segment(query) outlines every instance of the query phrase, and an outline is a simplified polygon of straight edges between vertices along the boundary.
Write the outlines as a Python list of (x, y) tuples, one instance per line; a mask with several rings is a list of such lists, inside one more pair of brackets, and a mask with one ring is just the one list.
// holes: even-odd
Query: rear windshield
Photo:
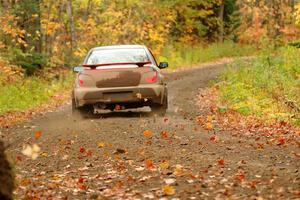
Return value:
[(143, 49), (108, 49), (106, 50), (94, 50), (89, 57), (86, 64), (91, 65), (99, 64), (118, 63), (131, 63), (146, 62), (150, 62), (150, 61), (145, 50)]

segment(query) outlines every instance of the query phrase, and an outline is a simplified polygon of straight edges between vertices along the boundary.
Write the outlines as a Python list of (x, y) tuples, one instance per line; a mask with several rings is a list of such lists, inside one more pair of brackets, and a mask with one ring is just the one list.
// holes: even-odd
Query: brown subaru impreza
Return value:
[(120, 45), (118, 46), (104, 46), (91, 49), (87, 55), (82, 66), (76, 67), (73, 69), (77, 74), (75, 81), (74, 88), (72, 92), (72, 108), (73, 114), (79, 114), (82, 116), (93, 113), (98, 110), (108, 109), (112, 111), (117, 110), (150, 106), (152, 111), (160, 115), (164, 115), (168, 107), (168, 96), (167, 87), (163, 76), (159, 70), (168, 67), (168, 63), (162, 62), (158, 65), (153, 55), (149, 49), (144, 46), (138, 45)]

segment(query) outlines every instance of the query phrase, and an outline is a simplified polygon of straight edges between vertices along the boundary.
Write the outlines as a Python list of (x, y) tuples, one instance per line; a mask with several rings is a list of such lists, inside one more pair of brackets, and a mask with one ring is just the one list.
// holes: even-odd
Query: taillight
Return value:
[(84, 75), (80, 74), (79, 75), (78, 73), (77, 78), (78, 83), (77, 83), (79, 87), (85, 86), (84, 85), (84, 79), (83, 81)]
[(82, 87), (84, 84), (84, 80), (80, 79), (79, 79), (78, 83), (80, 84), (78, 85)]
[(76, 83), (78, 87), (91, 87), (95, 86), (93, 84), (93, 82), (90, 76), (85, 74), (79, 74), (77, 78), (77, 83)]
[(154, 70), (155, 71), (149, 72), (148, 71), (146, 78), (145, 76), (145, 81), (148, 83), (153, 83), (157, 82), (157, 80), (158, 72)]

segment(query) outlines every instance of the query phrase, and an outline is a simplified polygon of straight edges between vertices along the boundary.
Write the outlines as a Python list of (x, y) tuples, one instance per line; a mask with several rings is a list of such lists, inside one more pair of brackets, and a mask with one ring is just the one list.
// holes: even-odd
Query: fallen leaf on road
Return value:
[(42, 136), (42, 132), (41, 131), (37, 131), (36, 133), (35, 131), (35, 139), (37, 140)]
[(140, 167), (135, 168), (136, 171), (141, 171), (145, 170), (145, 168), (140, 166)]
[(296, 190), (298, 191), (293, 191), (293, 195), (294, 194), (300, 197), (300, 190)]
[(167, 139), (168, 137), (168, 133), (166, 131), (162, 131), (160, 135), (162, 139)]
[(47, 152), (43, 152), (41, 155), (44, 157), (48, 157), (48, 153)]
[(216, 135), (214, 135), (210, 137), (209, 140), (212, 141), (217, 141), (217, 139), (218, 139)]
[(127, 178), (127, 182), (130, 183), (131, 183), (135, 182), (135, 178), (133, 176), (129, 175)]
[(28, 145), (21, 151), (23, 155), (30, 157), (33, 161), (34, 160), (39, 156), (40, 149), (41, 151), (40, 147), (36, 144), (31, 145), (33, 146)]
[(278, 141), (278, 145), (284, 145), (286, 141), (285, 142), (285, 138), (279, 138)]
[(85, 151), (85, 148), (84, 147), (80, 147), (80, 148), (79, 152), (82, 153), (86, 152)]
[(103, 142), (99, 142), (97, 146), (99, 147), (97, 148), (101, 148), (105, 147), (105, 143)]
[(255, 189), (257, 186), (257, 181), (254, 180), (249, 183), (249, 184), (251, 188)]
[(169, 123), (169, 119), (168, 118), (164, 118), (163, 121), (166, 125), (167, 124)]
[(113, 146), (113, 145), (109, 143), (108, 142), (107, 147), (112, 148)]
[(165, 160), (161, 161), (163, 162), (160, 162), (159, 166), (161, 169), (165, 169), (169, 168), (169, 162)]
[(87, 156), (91, 157), (92, 155), (92, 151), (90, 150), (87, 151)]
[(21, 162), (22, 161), (22, 157), (19, 155), (16, 157), (17, 161)]
[(220, 159), (219, 161), (218, 159), (218, 165), (223, 166), (224, 166), (225, 163), (224, 159)]
[(52, 180), (55, 182), (60, 182), (61, 181), (61, 177), (57, 175), (53, 175)]
[(78, 184), (78, 188), (82, 190), (87, 190), (87, 189), (86, 185), (79, 183)]
[(191, 179), (186, 181), (190, 184), (194, 183), (194, 180)]
[(109, 154), (106, 152), (104, 153), (103, 154), (103, 159), (107, 160), (109, 158)]
[(240, 181), (241, 182), (245, 180), (245, 172), (241, 171), (236, 175), (236, 179)]
[(164, 179), (165, 183), (168, 185), (174, 184), (176, 181), (176, 179), (168, 178), (170, 179)]
[(145, 130), (143, 133), (145, 137), (148, 137), (146, 138), (152, 137), (152, 132), (149, 130)]
[(120, 155), (115, 155), (114, 158), (116, 161), (122, 160), (121, 159)]
[(207, 117), (207, 122), (211, 122), (210, 123), (213, 121), (213, 116), (209, 115)]
[(173, 174), (177, 176), (182, 176), (183, 174), (183, 166), (181, 165), (176, 165), (174, 169)]
[(84, 180), (81, 176), (78, 180), (78, 183), (84, 183)]
[(206, 127), (205, 127), (207, 130), (211, 130), (213, 128), (213, 124), (211, 122), (207, 122), (209, 123), (206, 123)]
[(145, 160), (144, 164), (145, 162), (145, 167), (148, 169), (153, 169), (154, 167), (154, 165), (152, 161), (150, 160)]
[(165, 187), (164, 185), (162, 189), (164, 193), (164, 194), (168, 195), (171, 196), (169, 195), (174, 195), (175, 194), (175, 190), (173, 186), (167, 185)]

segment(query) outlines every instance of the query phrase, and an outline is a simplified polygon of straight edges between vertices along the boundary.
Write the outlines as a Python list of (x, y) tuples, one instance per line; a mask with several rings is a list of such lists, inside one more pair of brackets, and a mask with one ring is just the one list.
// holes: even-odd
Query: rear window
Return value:
[(108, 49), (106, 50), (94, 50), (89, 57), (86, 64), (91, 65), (99, 64), (118, 63), (129, 63), (146, 62), (150, 62), (150, 61), (145, 50), (143, 49)]

